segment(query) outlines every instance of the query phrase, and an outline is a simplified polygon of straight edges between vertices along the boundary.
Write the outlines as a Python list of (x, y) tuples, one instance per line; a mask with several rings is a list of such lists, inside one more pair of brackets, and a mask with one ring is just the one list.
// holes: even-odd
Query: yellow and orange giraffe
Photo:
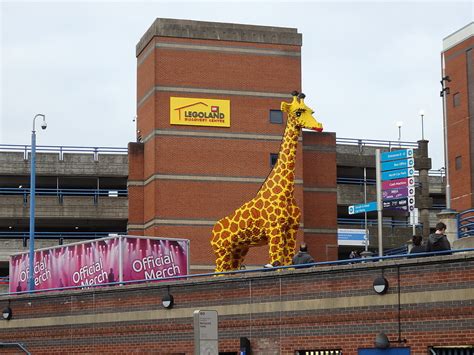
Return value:
[(304, 103), (305, 94), (293, 92), (293, 99), (291, 103), (281, 102), (281, 110), (287, 113), (287, 122), (280, 149), (277, 163), (253, 199), (245, 203), (233, 213), (217, 222), (213, 228), (211, 244), (216, 256), (216, 272), (223, 272), (239, 269), (250, 247), (269, 244), (270, 263), (274, 266), (289, 265), (295, 252), (296, 240), (296, 235), (299, 225), (301, 214), (294, 197), (294, 189), (296, 150), (299, 136), (302, 128), (312, 129), (320, 132), (324, 128), (313, 116), (314, 111)]

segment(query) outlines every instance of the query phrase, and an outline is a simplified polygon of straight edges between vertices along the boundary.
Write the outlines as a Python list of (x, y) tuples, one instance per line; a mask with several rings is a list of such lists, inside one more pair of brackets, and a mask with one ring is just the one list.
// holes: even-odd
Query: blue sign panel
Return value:
[(413, 156), (413, 149), (402, 149), (404, 150), (399, 150), (388, 152), (381, 153), (381, 162), (385, 162), (387, 161), (405, 159), (414, 157)]
[(368, 244), (368, 239), (366, 238), (366, 234), (365, 230), (357, 229), (338, 229), (338, 245), (349, 245), (364, 246), (367, 241)]
[(371, 202), (364, 204), (353, 205), (349, 206), (348, 211), (350, 215), (355, 214), (373, 211), (376, 211), (377, 209), (377, 202), (375, 201), (373, 202)]
[(402, 169), (394, 170), (383, 172), (381, 173), (381, 177), (382, 181), (411, 177), (414, 176), (414, 168), (410, 168), (406, 169)]
[(410, 159), (397, 160), (385, 162), (381, 163), (381, 170), (383, 171), (387, 171), (397, 169), (413, 167), (414, 165), (414, 158), (410, 158)]

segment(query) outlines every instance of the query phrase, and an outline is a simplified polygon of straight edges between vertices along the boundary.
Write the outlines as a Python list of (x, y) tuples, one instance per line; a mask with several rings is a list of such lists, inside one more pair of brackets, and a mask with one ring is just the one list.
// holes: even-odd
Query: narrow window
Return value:
[(270, 110), (270, 123), (277, 124), (282, 124), (283, 122), (283, 114), (281, 110)]
[(457, 156), (455, 159), (455, 166), (456, 170), (460, 170), (462, 167), (462, 156)]
[(461, 102), (461, 96), (459, 92), (458, 92), (453, 95), (453, 106), (456, 107), (460, 106)]
[(272, 168), (277, 162), (278, 158), (278, 153), (270, 153), (270, 164)]

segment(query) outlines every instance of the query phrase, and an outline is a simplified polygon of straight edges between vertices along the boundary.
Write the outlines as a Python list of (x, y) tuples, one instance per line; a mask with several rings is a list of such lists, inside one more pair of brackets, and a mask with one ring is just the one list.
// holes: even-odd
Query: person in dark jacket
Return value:
[(426, 248), (423, 244), (422, 246), (422, 236), (418, 235), (414, 235), (412, 238), (413, 247), (412, 248), (410, 251), (410, 254), (422, 253), (426, 252)]
[(445, 224), (440, 221), (436, 226), (436, 231), (429, 236), (426, 248), (426, 252), (438, 251), (451, 250), (450, 242), (448, 240), (445, 234), (446, 228), (447, 228)]
[(308, 253), (307, 246), (304, 242), (300, 246), (300, 251), (293, 257), (292, 262), (293, 265), (308, 264), (314, 263), (315, 261), (312, 256)]

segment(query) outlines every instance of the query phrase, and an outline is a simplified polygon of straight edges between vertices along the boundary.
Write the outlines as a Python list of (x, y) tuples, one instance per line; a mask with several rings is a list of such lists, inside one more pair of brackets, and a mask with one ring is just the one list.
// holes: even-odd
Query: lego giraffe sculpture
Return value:
[(323, 128), (321, 123), (317, 122), (313, 116), (314, 111), (304, 103), (305, 94), (293, 92), (293, 99), (291, 103), (281, 102), (281, 110), (287, 113), (287, 123), (279, 153), (278, 160), (273, 169), (253, 199), (245, 203), (230, 215), (218, 221), (213, 228), (211, 244), (216, 256), (216, 272), (223, 272), (239, 269), (250, 247), (269, 244), (270, 263), (274, 266), (289, 265), (295, 252), (296, 240), (296, 235), (299, 225), (301, 214), (294, 197), (294, 188), (296, 151), (299, 135), (302, 128), (312, 129), (320, 132)]

